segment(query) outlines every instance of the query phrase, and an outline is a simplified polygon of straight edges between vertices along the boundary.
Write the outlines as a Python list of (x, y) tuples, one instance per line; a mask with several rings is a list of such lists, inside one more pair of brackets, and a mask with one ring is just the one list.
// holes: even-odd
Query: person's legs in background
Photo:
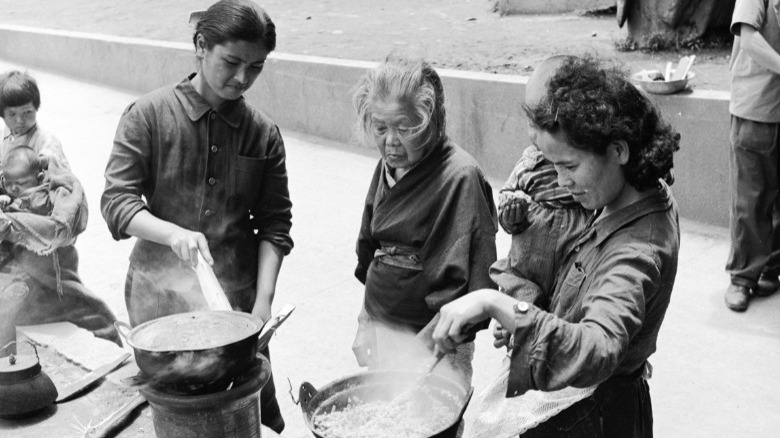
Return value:
[[(753, 291), (755, 295), (763, 297), (769, 296), (776, 292), (780, 287), (780, 254), (780, 195), (778, 195), (778, 199), (775, 203), (775, 208), (773, 214), (773, 233), (772, 250), (768, 261), (758, 281), (757, 286)], [(780, 162), (777, 167), (780, 168)]]
[[(743, 311), (747, 309), (751, 291), (757, 289), (759, 278), (766, 268), (773, 269), (770, 265), (770, 255), (778, 246), (774, 244), (773, 217), (778, 196), (778, 125), (756, 122), (732, 116), (731, 127), (731, 158), (730, 163), (732, 190), (731, 217), (731, 249), (726, 268), (732, 279), (725, 295), (726, 306), (735, 311)], [(778, 272), (768, 272), (768, 277)]]

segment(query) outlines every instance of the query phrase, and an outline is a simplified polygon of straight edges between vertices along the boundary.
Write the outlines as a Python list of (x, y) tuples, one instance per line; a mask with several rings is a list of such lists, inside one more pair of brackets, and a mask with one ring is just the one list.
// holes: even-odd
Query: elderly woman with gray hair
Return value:
[[(497, 231), (496, 211), (490, 186), (475, 160), (447, 137), (445, 127), (444, 91), (440, 78), (434, 69), (422, 59), (392, 53), (386, 61), (363, 77), (356, 88), (354, 102), (359, 117), (359, 130), (366, 142), (375, 144), (382, 157), (377, 165), (368, 190), (356, 249), (358, 258), (355, 275), (365, 286), (364, 304), (359, 316), (359, 328), (352, 348), (360, 366), (388, 366), (388, 362), (398, 363), (402, 347), (383, 337), (383, 328), (406, 329), (418, 334), (433, 318), (441, 306), (470, 292), (493, 284), (488, 274), (488, 268), (496, 259), (495, 235)], [(467, 342), (450, 358), (469, 382), (472, 372), (473, 342)]]

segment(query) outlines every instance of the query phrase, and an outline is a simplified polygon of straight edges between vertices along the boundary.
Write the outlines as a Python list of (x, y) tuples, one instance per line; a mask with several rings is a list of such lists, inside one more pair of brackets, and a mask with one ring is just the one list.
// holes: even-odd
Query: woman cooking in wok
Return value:
[[(444, 90), (438, 74), (428, 63), (417, 57), (398, 53), (390, 55), (383, 64), (366, 74), (358, 84), (354, 97), (361, 132), (366, 141), (375, 144), (382, 156), (376, 167), (366, 198), (357, 246), (358, 264), (354, 274), (365, 286), (364, 305), (359, 314), (359, 328), (352, 348), (361, 366), (394, 367), (408, 345), (399, 344), (391, 335), (396, 329), (417, 333), (429, 323), (441, 306), (476, 289), (493, 286), (487, 270), (496, 257), (495, 238), (497, 223), (491, 188), (474, 159), (447, 137), (445, 127)], [(450, 359), (466, 380), (470, 382), (472, 371), (473, 342), (466, 342)]]
[[(213, 268), (233, 308), (269, 320), (281, 260), (291, 249), (291, 203), (288, 192), (284, 143), (277, 127), (268, 117), (248, 104), (242, 96), (255, 82), (276, 42), (275, 26), (266, 12), (247, 0), (222, 0), (212, 5), (198, 20), (193, 38), (198, 70), (177, 84), (159, 89), (131, 103), (121, 117), (105, 174), (106, 185), (101, 202), (102, 212), (114, 239), (138, 238), (131, 255), (125, 290), (125, 298), (132, 326), (167, 315), (206, 308), (194, 270), (199, 253)], [(262, 423), (279, 433), (284, 427), (271, 378), (262, 391)]]
[(508, 343), (511, 349), (508, 377), (503, 386), (506, 397), (520, 396), (531, 390), (550, 392), (572, 387), (581, 388), (595, 387), (595, 391), (520, 436), (526, 437), (652, 437), (652, 412), (647, 381), (649, 370), (648, 358), (655, 350), (659, 330), (669, 303), (677, 268), (679, 244), (678, 210), (666, 181), (673, 164), (673, 153), (679, 149), (679, 136), (661, 117), (654, 105), (616, 69), (604, 68), (597, 60), (571, 58), (554, 72), (543, 98), (538, 102), (524, 105), (533, 141), (558, 171), (558, 180), (584, 208), (595, 212), (584, 232), (575, 240), (559, 268), (548, 309), (542, 309), (491, 289), (479, 290), (444, 306), (433, 336), (439, 347), (450, 352), (461, 342), (461, 327), (491, 316), (512, 336), (511, 341), (497, 331), (497, 344)]

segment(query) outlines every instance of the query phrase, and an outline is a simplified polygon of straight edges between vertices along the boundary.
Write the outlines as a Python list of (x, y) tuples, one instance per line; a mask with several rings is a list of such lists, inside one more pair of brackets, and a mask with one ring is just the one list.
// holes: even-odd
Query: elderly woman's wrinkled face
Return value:
[(428, 149), (428, 145), (424, 143), (428, 132), (424, 132), (417, 135), (413, 135), (416, 131), (416, 126), (420, 123), (411, 106), (394, 99), (389, 100), (374, 101), (372, 105), (371, 120), (371, 132), (378, 148), (388, 166), (395, 169), (408, 170), (424, 157)]
[(28, 103), (23, 105), (12, 107), (6, 107), (3, 111), (2, 116), (8, 128), (14, 136), (18, 136), (23, 135), (30, 131), (36, 124), (37, 110), (31, 101)]
[(536, 128), (531, 123), (529, 127), (532, 141), (554, 165), (558, 175), (558, 184), (568, 190), (575, 200), (585, 208), (591, 210), (605, 208), (605, 213), (614, 211), (621, 207), (628, 187), (623, 171), (622, 166), (627, 160), (627, 150), (622, 150), (622, 144), (614, 144), (609, 146), (604, 156), (572, 147), (563, 133), (559, 132), (552, 134)]

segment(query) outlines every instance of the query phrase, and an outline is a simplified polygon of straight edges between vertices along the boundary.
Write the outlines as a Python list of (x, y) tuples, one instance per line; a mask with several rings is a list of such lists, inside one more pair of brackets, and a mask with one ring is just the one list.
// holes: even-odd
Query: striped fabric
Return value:
[(506, 182), (500, 190), (500, 202), (503, 206), (504, 199), (508, 199), (514, 193), (521, 192), (531, 197), (532, 200), (551, 208), (569, 208), (581, 206), (573, 198), (567, 189), (560, 187), (557, 182), (557, 173), (552, 163), (548, 161), (534, 144), (526, 148), (522, 156), (515, 166)]

